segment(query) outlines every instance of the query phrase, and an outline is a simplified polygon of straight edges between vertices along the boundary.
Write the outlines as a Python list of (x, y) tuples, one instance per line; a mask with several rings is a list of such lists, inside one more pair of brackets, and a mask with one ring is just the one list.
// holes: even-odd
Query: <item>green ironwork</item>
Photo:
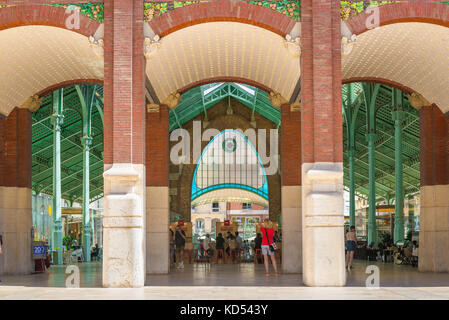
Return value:
[(356, 121), (359, 108), (360, 104), (355, 101), (355, 97), (353, 88), (355, 84), (349, 84), (349, 93), (348, 100), (343, 101), (343, 110), (344, 120), (346, 124), (347, 134), (348, 138), (347, 143), (349, 163), (349, 176), (350, 210), (350, 226), (355, 226), (355, 162), (354, 164), (355, 156), (355, 137)]
[(368, 244), (377, 243), (376, 211), (376, 190), (375, 179), (376, 181), (375, 172), (375, 142), (377, 138), (376, 125), (376, 108), (375, 104), (378, 92), (379, 92), (380, 84), (376, 84), (364, 83), (362, 86), (364, 96), (364, 100), (367, 108), (366, 119), (367, 130), (366, 131), (366, 137), (368, 144), (369, 181), (369, 197), (368, 220)]
[(181, 128), (186, 123), (193, 119), (204, 112), (207, 120), (207, 110), (226, 98), (232, 98), (238, 101), (253, 111), (258, 113), (274, 123), (280, 125), (280, 110), (272, 105), (267, 93), (257, 88), (248, 85), (236, 83), (214, 83), (192, 89), (182, 95), (182, 99), (176, 108), (170, 111), (170, 120), (169, 129), (172, 131), (177, 128)]
[[(403, 118), (401, 130), (402, 136), (402, 147), (401, 156), (403, 167), (403, 189), (401, 197), (418, 193), (420, 184), (419, 157), (420, 147), (419, 113), (408, 102), (407, 95), (396, 90), (396, 99), (394, 100), (392, 88), (384, 85), (378, 85), (378, 91), (374, 96), (376, 85), (364, 83), (343, 84), (344, 136), (344, 182), (347, 191), (351, 192), (351, 154), (350, 149), (351, 141), (354, 141), (354, 177), (355, 193), (359, 198), (370, 199), (372, 230), (369, 242), (375, 241), (374, 229), (375, 221), (373, 212), (377, 204), (382, 201), (391, 204), (391, 200), (395, 199), (397, 194), (396, 171), (396, 157), (397, 149), (395, 145), (395, 122), (392, 117), (392, 106), (398, 105), (397, 100), (402, 104)], [(352, 132), (348, 124), (349, 105), (352, 105), (352, 115), (358, 106), (358, 114), (350, 120), (356, 121)], [(374, 197), (370, 197), (370, 189)]]
[[(75, 86), (63, 88), (64, 100), (64, 121), (61, 127), (60, 137), (61, 141), (61, 172), (60, 176), (61, 186), (61, 198), (71, 202), (83, 203), (83, 171), (84, 147), (80, 139), (83, 135), (83, 107)], [(44, 97), (40, 109), (32, 114), (33, 123), (32, 128), (32, 187), (35, 193), (41, 193), (53, 195), (52, 181), (53, 177), (53, 126), (49, 123), (53, 112), (52, 94)], [(90, 135), (93, 141), (89, 149), (90, 197), (87, 202), (93, 202), (103, 197), (103, 160), (102, 156), (103, 150), (103, 90), (102, 86), (97, 86), (95, 92), (94, 107), (90, 106), (91, 118)]]
[[(83, 134), (81, 141), (83, 148), (83, 200), (82, 204), (83, 224), (83, 251), (85, 259), (89, 262), (91, 258), (91, 254), (90, 250), (91, 244), (91, 236), (90, 213), (89, 205), (90, 195), (90, 182), (89, 163), (90, 147), (92, 143), (91, 128), (91, 122), (92, 110), (98, 106), (97, 95), (97, 86), (84, 85), (80, 86), (75, 86), (80, 100), (82, 113), (83, 130)], [(101, 111), (100, 115), (102, 115)]]
[(62, 265), (63, 262), (62, 257), (63, 250), (62, 237), (61, 204), (61, 127), (64, 118), (63, 114), (63, 89), (53, 91), (53, 113), (52, 117), (53, 129), (53, 200), (53, 207), (52, 211), (53, 217), (53, 244), (54, 256), (53, 260), (55, 265)]
[(404, 242), (404, 221), (403, 208), (404, 204), (403, 183), (403, 175), (402, 152), (402, 123), (404, 119), (403, 104), (403, 96), (399, 90), (393, 89), (392, 95), (393, 101), (392, 120), (394, 121), (395, 133), (395, 179), (396, 177), (395, 186), (395, 211), (394, 234), (393, 238), (395, 242)]

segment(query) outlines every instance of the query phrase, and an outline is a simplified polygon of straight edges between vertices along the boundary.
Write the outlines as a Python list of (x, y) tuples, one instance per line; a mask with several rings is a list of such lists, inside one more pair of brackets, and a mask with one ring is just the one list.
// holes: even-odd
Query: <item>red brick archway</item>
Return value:
[(103, 85), (103, 81), (98, 79), (73, 79), (75, 80), (70, 80), (55, 84), (42, 90), (36, 94), (40, 97), (43, 97), (52, 92), (59, 89), (74, 85), (89, 84)]
[(100, 23), (84, 15), (80, 14), (80, 29), (68, 29), (66, 26), (66, 20), (70, 15), (66, 13), (64, 8), (54, 7), (47, 5), (26, 4), (24, 5), (17, 5), (0, 9), (0, 30), (22, 26), (35, 25), (53, 26), (65, 29), (79, 33), (85, 36), (93, 36), (100, 25)]
[(269, 30), (283, 36), (291, 32), (295, 25), (296, 21), (281, 13), (261, 6), (242, 2), (230, 1), (216, 1), (190, 5), (172, 11), (166, 14), (157, 17), (149, 23), (154, 32), (162, 37), (168, 34), (189, 26), (202, 23), (222, 21), (229, 21), (245, 23), (255, 25)]
[[(409, 2), (384, 5), (379, 7), (380, 13), (380, 26), (396, 23), (407, 22), (419, 22), (435, 24), (449, 27), (449, 5), (438, 3), (431, 1), (422, 1), (420, 2)], [(368, 30), (365, 23), (369, 16), (365, 12), (345, 21), (350, 30), (355, 34), (360, 34)]]
[(382, 78), (370, 77), (357, 77), (355, 78), (343, 79), (342, 84), (346, 84), (358, 82), (378, 83), (386, 85), (400, 90), (404, 92), (405, 93), (410, 94), (415, 91), (414, 90), (400, 83), (390, 80)]

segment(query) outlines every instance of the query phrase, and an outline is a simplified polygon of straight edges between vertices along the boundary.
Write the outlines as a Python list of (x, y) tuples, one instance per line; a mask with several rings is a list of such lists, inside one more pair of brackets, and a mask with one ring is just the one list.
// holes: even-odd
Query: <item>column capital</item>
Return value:
[(27, 109), (33, 112), (37, 111), (40, 107), (42, 103), (43, 99), (37, 95), (34, 95), (30, 97), (20, 106), (17, 108), (23, 109)]
[(160, 106), (159, 104), (149, 103), (151, 104), (147, 104), (147, 112), (150, 113), (156, 113), (160, 112)]
[(288, 104), (288, 100), (283, 97), (279, 92), (271, 91), (269, 94), (269, 98), (274, 107), (279, 108), (281, 108), (282, 105), (287, 104)]
[(176, 107), (182, 99), (182, 97), (180, 93), (176, 91), (173, 92), (163, 100), (161, 104), (168, 106), (171, 109), (177, 108)]
[(293, 112), (300, 112), (301, 110), (301, 104), (298, 100), (298, 102), (295, 102), (290, 105), (290, 111)]
[(84, 147), (90, 147), (92, 144), (92, 137), (90, 136), (84, 136), (80, 138), (81, 142)]
[(403, 121), (405, 117), (405, 113), (402, 106), (396, 106), (398, 107), (393, 107), (394, 109), (392, 111), (392, 120), (395, 121)]
[(152, 39), (147, 37), (144, 40), (144, 55), (147, 60), (151, 59), (151, 57), (155, 55), (159, 48), (160, 48), (161, 44), (159, 35), (155, 35)]
[(89, 46), (98, 57), (103, 59), (104, 57), (104, 41), (105, 40), (101, 39), (96, 40), (93, 35), (88, 38), (89, 44)]
[(378, 134), (375, 132), (368, 132), (370, 133), (366, 133), (365, 138), (366, 136), (366, 140), (367, 142), (371, 141), (375, 141), (378, 137)]
[(418, 110), (422, 108), (422, 107), (429, 106), (432, 104), (420, 94), (416, 92), (412, 92), (411, 94), (408, 94), (408, 99), (411, 106)]
[(55, 127), (56, 130), (60, 130), (60, 126), (63, 124), (64, 116), (63, 114), (53, 113), (50, 117), (51, 122)]

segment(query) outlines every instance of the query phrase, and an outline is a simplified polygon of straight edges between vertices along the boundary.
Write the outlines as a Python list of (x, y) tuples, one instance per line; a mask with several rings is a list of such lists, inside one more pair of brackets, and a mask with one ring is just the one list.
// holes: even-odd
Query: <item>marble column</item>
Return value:
[(343, 153), (341, 79), (341, 30), (340, 5), (339, 1), (325, 0), (320, 1), (305, 0), (301, 2), (301, 39), (302, 43), (301, 66), (301, 126), (302, 182), (302, 218), (303, 240), (303, 281), (306, 286), (344, 286), (346, 281), (344, 250)]
[(105, 4), (104, 58), (105, 64), (104, 95), (104, 213), (103, 224), (103, 287), (143, 287), (145, 283), (145, 259), (146, 254), (145, 231), (145, 101), (144, 89), (145, 85), (143, 42), (143, 2), (138, 0), (107, 0)]
[(31, 250), (32, 208), (31, 169), (31, 112), (26, 109), (15, 108), (6, 118), (0, 119), (0, 234), (3, 240), (2, 250), (3, 252), (0, 256), (0, 274), (17, 275), (29, 274), (34, 270)]

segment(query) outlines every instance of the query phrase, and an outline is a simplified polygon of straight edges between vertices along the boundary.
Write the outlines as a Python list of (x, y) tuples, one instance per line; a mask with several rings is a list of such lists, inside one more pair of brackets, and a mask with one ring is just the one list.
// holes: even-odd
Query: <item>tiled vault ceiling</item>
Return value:
[(351, 54), (343, 60), (343, 79), (348, 79), (356, 77), (369, 77), (382, 78), (402, 84), (421, 94), (431, 103), (437, 104), (443, 112), (449, 112), (449, 28), (425, 23), (398, 23), (384, 26), (365, 32), (358, 37), (357, 42)]
[(0, 31), (0, 113), (8, 115), (13, 108), (21, 105), (31, 96), (51, 86), (67, 81), (82, 79), (103, 79), (103, 59), (99, 58), (89, 46), (87, 37), (71, 31), (49, 26), (23, 26)]
[(160, 49), (147, 61), (146, 72), (152, 84), (159, 99), (163, 100), (171, 93), (195, 82), (216, 77), (236, 77), (248, 79), (259, 83), (278, 92), (288, 100), (291, 96), (300, 75), (300, 67), (299, 58), (291, 55), (285, 45), (282, 37), (265, 29), (252, 25), (234, 22), (212, 22), (191, 26), (172, 33), (162, 38)]

